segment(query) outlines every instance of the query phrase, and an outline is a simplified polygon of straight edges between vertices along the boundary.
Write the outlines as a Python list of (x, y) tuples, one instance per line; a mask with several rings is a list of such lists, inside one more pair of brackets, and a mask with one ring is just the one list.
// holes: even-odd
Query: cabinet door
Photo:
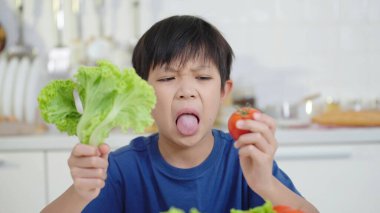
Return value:
[(336, 146), (318, 146), (280, 147), (278, 152), (277, 161), (281, 169), (285, 171), (290, 177), (303, 196), (315, 205), (321, 212), (328, 213), (343, 212), (347, 213), (366, 212), (378, 212), (379, 207), (378, 202), (380, 199), (380, 171), (379, 167), (380, 163), (380, 144), (364, 145)]
[(0, 212), (14, 213), (25, 212), (40, 212), (46, 203), (45, 171), (44, 166), (44, 153), (42, 152), (0, 152)]
[(48, 187), (48, 203), (54, 200), (58, 197), (72, 184), (72, 180), (70, 172), (67, 162), (70, 155), (70, 151), (49, 151), (47, 154), (47, 168), (48, 172), (47, 173), (48, 179), (47, 183)]

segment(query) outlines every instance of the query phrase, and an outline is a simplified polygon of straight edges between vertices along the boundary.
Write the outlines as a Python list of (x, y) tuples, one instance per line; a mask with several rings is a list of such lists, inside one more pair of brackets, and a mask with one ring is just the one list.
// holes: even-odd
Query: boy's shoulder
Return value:
[[(132, 153), (138, 154), (140, 153), (141, 154), (148, 151), (149, 147), (154, 145), (158, 140), (158, 133), (154, 133), (154, 134), (147, 136), (140, 136), (135, 138), (127, 145), (119, 148), (110, 154), (114, 157), (124, 156), (128, 153), (129, 156)], [(212, 130), (215, 140), (223, 143), (220, 143), (228, 146), (231, 146), (234, 142), (230, 134), (218, 129), (214, 129)]]
[(136, 152), (138, 153), (147, 151), (148, 147), (158, 140), (158, 133), (153, 134), (148, 136), (140, 136), (133, 139), (129, 144), (119, 148), (111, 153), (115, 157), (122, 155), (123, 155), (126, 153), (132, 152)]
[(229, 133), (222, 130), (217, 129), (213, 129), (213, 134), (215, 141), (219, 143), (219, 144), (223, 144), (223, 146), (230, 147), (232, 147), (234, 142), (234, 141)]
[(228, 143), (233, 142), (233, 140), (230, 134), (221, 130), (217, 129), (213, 129), (213, 134), (217, 140), (218, 140), (218, 139)]

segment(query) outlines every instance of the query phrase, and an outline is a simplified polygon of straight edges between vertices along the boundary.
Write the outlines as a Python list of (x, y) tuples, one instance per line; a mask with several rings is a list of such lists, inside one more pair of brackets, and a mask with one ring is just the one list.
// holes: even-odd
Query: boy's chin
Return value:
[(201, 139), (200, 138), (202, 137), (198, 137), (195, 135), (191, 136), (183, 137), (175, 139), (175, 142), (180, 146), (184, 148), (190, 148), (195, 146), (200, 143)]
[(179, 137), (178, 138), (174, 138), (174, 140), (178, 140), (180, 143), (190, 147), (195, 145), (200, 142), (206, 139), (211, 135), (212, 137), (212, 132), (211, 130), (206, 132), (202, 131), (201, 132), (199, 128), (194, 135), (183, 135), (178, 132), (177, 133)]

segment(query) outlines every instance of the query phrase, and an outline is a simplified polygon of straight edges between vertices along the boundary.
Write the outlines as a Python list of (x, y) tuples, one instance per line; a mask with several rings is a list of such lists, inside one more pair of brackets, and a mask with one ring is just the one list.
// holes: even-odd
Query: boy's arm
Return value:
[(274, 120), (270, 117), (264, 114), (255, 113), (253, 120), (242, 120), (237, 123), (237, 128), (251, 131), (251, 133), (244, 134), (240, 136), (234, 145), (239, 151), (239, 159), (243, 174), (250, 188), (261, 196), (264, 200), (270, 200), (275, 205), (286, 205), (295, 209), (299, 209), (306, 213), (313, 213), (318, 211), (313, 205), (303, 198), (289, 189), (276, 178), (273, 175), (273, 162), (275, 153), (278, 145), (275, 136), (276, 125)]
[(277, 178), (273, 177), (272, 180), (272, 185), (263, 189), (256, 190), (256, 192), (262, 196), (265, 200), (270, 200), (273, 204), (274, 205), (280, 205), (284, 204), (293, 208), (298, 209), (306, 213), (315, 213), (319, 212), (312, 204), (305, 199), (294, 192), (292, 191), (279, 181)]
[(81, 212), (86, 206), (88, 204), (99, 195), (100, 191), (104, 186), (107, 175), (108, 163), (108, 156), (110, 149), (105, 143), (98, 147), (81, 144), (79, 144), (74, 147), (70, 157), (69, 156), (68, 162), (73, 180), (73, 185), (68, 188), (63, 194), (44, 208), (41, 212), (45, 213), (52, 212), (56, 213), (63, 212)]
[(81, 212), (84, 208), (90, 201), (88, 201), (82, 198), (79, 194), (75, 192), (74, 186), (72, 185), (60, 196), (55, 200), (46, 206), (41, 212), (42, 213), (58, 213), (63, 212), (61, 213), (68, 212)]

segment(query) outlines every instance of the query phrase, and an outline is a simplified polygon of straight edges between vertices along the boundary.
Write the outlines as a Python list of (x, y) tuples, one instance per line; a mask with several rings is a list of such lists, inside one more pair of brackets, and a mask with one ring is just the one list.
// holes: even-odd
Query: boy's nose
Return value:
[(193, 89), (189, 89), (189, 88), (187, 89), (180, 89), (177, 94), (177, 98), (181, 99), (185, 99), (194, 98), (196, 97), (196, 91)]
[(195, 95), (181, 95), (180, 98), (181, 99), (191, 98), (195, 98)]

